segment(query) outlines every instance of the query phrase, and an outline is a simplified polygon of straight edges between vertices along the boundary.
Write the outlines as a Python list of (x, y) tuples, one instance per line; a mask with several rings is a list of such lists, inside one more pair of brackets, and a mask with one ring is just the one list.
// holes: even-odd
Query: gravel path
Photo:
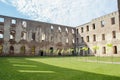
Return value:
[(95, 62), (102, 63), (115, 64), (120, 64), (120, 62), (114, 62), (110, 61), (112, 62), (108, 61), (104, 61), (94, 60), (85, 60), (85, 62)]

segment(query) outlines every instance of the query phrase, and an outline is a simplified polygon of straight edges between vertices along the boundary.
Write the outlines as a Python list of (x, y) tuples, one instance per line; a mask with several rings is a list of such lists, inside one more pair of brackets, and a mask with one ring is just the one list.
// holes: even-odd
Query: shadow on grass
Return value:
[(44, 63), (38, 62), (27, 60), (24, 58), (0, 58), (0, 80), (120, 80), (120, 77), (110, 76), (101, 74), (97, 74), (88, 72), (81, 71), (70, 69), (58, 67), (51, 65), (49, 65)]

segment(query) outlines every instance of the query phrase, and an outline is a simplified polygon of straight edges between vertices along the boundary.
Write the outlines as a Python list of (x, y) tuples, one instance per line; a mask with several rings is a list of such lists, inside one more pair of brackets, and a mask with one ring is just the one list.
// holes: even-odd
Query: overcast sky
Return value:
[(44, 22), (46, 22), (58, 24), (72, 26), (77, 26), (88, 22), (95, 18), (99, 17), (106, 14), (116, 11), (117, 11), (117, 0), (0, 0), (0, 15), (4, 15), (16, 17), (21, 18), (36, 20)]

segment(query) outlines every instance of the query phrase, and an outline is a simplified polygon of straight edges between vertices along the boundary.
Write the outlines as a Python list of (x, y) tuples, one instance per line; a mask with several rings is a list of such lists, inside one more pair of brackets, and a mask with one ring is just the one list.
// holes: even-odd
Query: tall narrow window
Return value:
[(84, 31), (82, 26), (81, 29), (81, 33), (85, 32)]
[(72, 39), (72, 43), (75, 43), (74, 39)]
[(66, 38), (66, 43), (68, 43), (68, 38)]
[(66, 33), (68, 33), (68, 28), (66, 28)]
[(96, 41), (96, 35), (93, 35), (93, 41)]
[(77, 37), (76, 42), (79, 43), (79, 38), (78, 39)]
[(94, 30), (95, 28), (95, 24), (92, 24), (93, 28)]
[(89, 36), (86, 37), (87, 42), (89, 42)]
[(32, 40), (35, 40), (35, 33), (32, 33)]
[(112, 34), (113, 38), (116, 38), (116, 32), (114, 31), (112, 31)]
[(76, 31), (77, 35), (79, 31), (78, 30), (77, 28)]
[(74, 29), (72, 29), (72, 34), (74, 34)]
[(102, 40), (105, 40), (105, 34), (102, 34)]
[(84, 42), (84, 38), (82, 36), (81, 38), (81, 42)]
[(27, 25), (26, 21), (22, 21), (22, 25), (24, 29), (25, 27), (26, 29)]
[(89, 30), (89, 26), (87, 24), (86, 29), (88, 32)]
[(51, 26), (51, 33), (53, 33), (53, 26)]
[(101, 21), (101, 27), (104, 27), (105, 25), (105, 21), (103, 21), (105, 20)]
[(115, 24), (115, 17), (112, 17), (111, 19), (111, 23), (112, 25)]
[(115, 54), (117, 54), (117, 46), (113, 46), (114, 55)]
[(58, 27), (59, 32), (61, 32), (61, 27)]
[(42, 41), (44, 41), (46, 36), (43, 32), (42, 37)]
[(106, 54), (106, 47), (103, 47), (103, 54)]

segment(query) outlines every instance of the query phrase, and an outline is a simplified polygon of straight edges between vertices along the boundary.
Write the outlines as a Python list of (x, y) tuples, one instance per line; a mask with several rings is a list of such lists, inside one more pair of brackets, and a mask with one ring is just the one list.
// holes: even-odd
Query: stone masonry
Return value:
[(92, 20), (89, 22), (85, 24), (75, 27), (61, 25), (48, 23), (30, 20), (12, 17), (11, 17), (0, 15), (0, 56), (45, 56), (64, 55), (78, 55), (83, 56), (87, 55), (104, 56), (120, 56), (120, 36), (119, 38), (120, 32), (120, 0), (116, 0), (118, 1), (118, 11), (108, 14)]
[[(0, 17), (3, 21), (0, 22), (0, 36), (3, 36), (1, 37), (0, 38), (0, 43), (1, 55), (42, 55), (40, 56), (47, 55), (71, 55), (75, 54), (70, 51), (65, 52), (66, 50), (70, 49), (74, 49), (75, 37), (75, 28), (68, 26), (59, 25), (53, 24), (42, 22), (35, 21), (23, 19), (16, 18), (12, 17), (4, 16), (1, 15)], [(64, 51), (64, 54), (63, 52)]]

